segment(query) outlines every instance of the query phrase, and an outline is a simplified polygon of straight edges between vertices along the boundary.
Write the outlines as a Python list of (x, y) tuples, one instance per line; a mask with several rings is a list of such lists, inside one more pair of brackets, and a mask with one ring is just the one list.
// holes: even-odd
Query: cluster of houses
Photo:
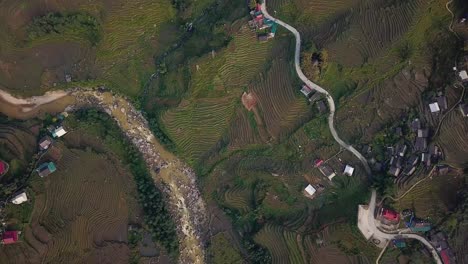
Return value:
[[(337, 175), (333, 168), (326, 164), (322, 159), (319, 159), (315, 161), (315, 167), (326, 177), (331, 181)], [(320, 193), (325, 189), (323, 185), (319, 184), (313, 185), (309, 184), (304, 190), (305, 195), (310, 198), (314, 198), (316, 195)], [(344, 166), (342, 174), (348, 176), (352, 176), (355, 170), (355, 168), (348, 164)]]
[[(47, 135), (40, 139), (38, 143), (38, 146), (40, 153), (47, 153), (48, 161), (41, 163), (35, 170), (41, 178), (48, 176), (57, 170), (56, 166), (54, 162), (58, 161), (61, 157), (61, 152), (59, 148), (54, 146), (54, 139), (60, 138), (68, 132), (60, 125), (55, 126), (53, 125), (47, 128), (48, 131), (52, 137)], [(9, 244), (16, 243), (19, 238), (20, 231), (11, 230), (13, 231), (6, 231), (2, 233), (2, 244)], [(28, 201), (28, 197), (25, 191), (23, 190), (9, 200), (12, 204), (19, 205), (23, 203)], [(64, 119), (67, 115), (67, 113), (63, 113), (58, 116), (59, 121)], [(0, 165), (1, 164), (5, 162), (0, 161)]]
[(252, 20), (251, 19), (248, 23), (251, 29), (256, 31), (258, 40), (262, 42), (268, 41), (270, 39), (274, 38), (277, 30), (277, 23), (267, 18), (265, 18), (262, 12), (261, 5), (257, 3), (254, 9), (251, 10), (250, 13)]
[[(422, 126), (420, 119), (416, 118), (410, 123), (410, 131), (414, 136), (413, 147), (409, 148), (407, 144), (403, 140), (397, 143), (396, 145), (387, 147), (387, 157), (389, 157), (388, 170), (388, 174), (389, 174), (395, 177), (400, 177), (401, 175), (410, 176), (415, 172), (420, 162), (424, 167), (429, 167), (440, 159), (442, 154), (437, 145), (433, 144), (428, 144), (430, 133), (429, 129)], [(402, 128), (398, 126), (395, 130), (395, 134), (399, 137), (403, 137)]]
[(308, 86), (304, 84), (301, 88), (300, 90), (303, 95), (308, 99), (311, 104), (316, 104), (317, 110), (318, 110), (320, 114), (325, 113), (327, 110), (327, 106), (325, 102), (322, 98), (322, 95), (315, 90)]
[(402, 220), (405, 226), (412, 232), (419, 233), (423, 233), (428, 232), (433, 228), (430, 222), (420, 219), (416, 218), (414, 214), (411, 210), (407, 209), (403, 210), (401, 214), (393, 210), (386, 208), (381, 207), (378, 212), (376, 219), (379, 221), (380, 227), (389, 230), (397, 230)]
[(448, 264), (457, 262), (454, 254), (448, 243), (447, 238), (447, 236), (442, 232), (432, 232), (430, 235), (430, 242), (436, 249), (438, 251), (441, 258), (444, 264)]
[[(465, 69), (463, 70), (458, 71), (457, 67), (454, 67), (454, 72), (458, 72), (458, 76), (462, 82), (463, 85), (468, 85), (468, 73), (466, 69), (468, 69), (468, 40), (465, 40), (465, 54), (464, 59), (460, 66)], [(459, 105), (459, 109), (463, 117), (468, 117), (468, 102), (461, 102)]]

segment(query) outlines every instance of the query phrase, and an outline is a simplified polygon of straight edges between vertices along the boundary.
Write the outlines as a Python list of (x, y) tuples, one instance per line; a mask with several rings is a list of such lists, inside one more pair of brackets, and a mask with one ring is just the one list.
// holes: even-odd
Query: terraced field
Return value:
[(36, 147), (36, 136), (34, 136), (32, 132), (23, 126), (19, 125), (4, 124), (0, 124), (0, 144), (1, 148), (0, 153), (2, 158), (9, 162), (12, 160), (22, 161), (29, 160)]
[[(0, 44), (2, 48), (0, 54), (0, 84), (2, 88), (17, 94), (30, 95), (37, 95), (58, 86), (67, 86), (66, 75), (71, 76), (74, 84), (107, 84), (110, 88), (131, 96), (138, 96), (142, 86), (154, 70), (153, 55), (166, 48), (164, 38), (168, 38), (177, 32), (173, 30), (160, 34), (162, 28), (174, 22), (175, 14), (171, 1), (167, 0), (108, 1), (100, 0), (93, 1), (53, 2), (41, 0), (35, 0), (30, 2), (4, 1), (0, 4), (0, 18), (1, 22), (0, 35), (4, 41)], [(92, 45), (80, 36), (71, 34), (53, 34), (33, 41), (29, 39), (27, 29), (32, 20), (53, 12), (72, 13), (81, 12), (93, 16), (98, 22), (98, 31), (101, 36), (99, 42)]]
[(300, 250), (296, 240), (296, 234), (291, 232), (285, 232), (281, 227), (277, 226), (270, 225), (266, 225), (263, 229), (259, 231), (255, 237), (255, 241), (265, 247), (269, 250), (272, 256), (272, 263), (303, 263), (303, 257)]
[(455, 208), (457, 202), (456, 194), (459, 189), (464, 187), (464, 181), (463, 177), (455, 174), (451, 174), (447, 175), (437, 175), (421, 183), (403, 198), (394, 204), (398, 210), (401, 210), (409, 208), (414, 210), (416, 215), (421, 218), (429, 218), (433, 223), (437, 223), (447, 215), (451, 211)]
[(188, 93), (177, 108), (171, 109), (163, 115), (162, 120), (169, 133), (170, 137), (174, 140), (179, 151), (192, 163), (198, 159), (218, 141), (226, 130), (230, 121), (234, 117), (236, 107), (240, 106), (240, 97), (242, 93), (242, 88), (252, 82), (267, 60), (270, 44), (260, 43), (256, 40), (255, 34), (243, 26), (227, 48), (220, 52), (213, 58), (211, 54), (202, 58), (193, 64), (192, 71), (192, 78)]
[(39, 259), (48, 263), (91, 263), (112, 261), (118, 263), (125, 263), (129, 261), (130, 251), (128, 245), (127, 230), (129, 223), (135, 224), (140, 223), (141, 214), (136, 199), (136, 190), (131, 176), (121, 165), (118, 159), (112, 155), (97, 154), (89, 150), (70, 149), (62, 145), (58, 145), (62, 153), (62, 158), (57, 164), (57, 171), (45, 178), (40, 178), (36, 175), (32, 181), (32, 185), (35, 193), (34, 208), (30, 225), (23, 230), (25, 243), (21, 243), (9, 246), (6, 250), (0, 248), (0, 256), (9, 263), (30, 263), (26, 259), (33, 262)]

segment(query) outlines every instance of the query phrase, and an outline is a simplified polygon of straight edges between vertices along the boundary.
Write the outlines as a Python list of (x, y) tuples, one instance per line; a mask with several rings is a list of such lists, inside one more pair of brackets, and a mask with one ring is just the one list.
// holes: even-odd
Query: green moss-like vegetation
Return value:
[(90, 42), (92, 45), (96, 45), (101, 39), (100, 30), (100, 25), (96, 18), (86, 13), (51, 13), (34, 19), (27, 29), (28, 35), (30, 40), (33, 41), (43, 38), (52, 37), (62, 37), (83, 38)]

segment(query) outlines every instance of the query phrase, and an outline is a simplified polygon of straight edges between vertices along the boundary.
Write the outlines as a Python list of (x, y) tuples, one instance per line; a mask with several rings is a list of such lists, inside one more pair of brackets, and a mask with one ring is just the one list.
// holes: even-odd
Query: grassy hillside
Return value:
[(0, 21), (1, 19), (0, 35), (3, 39), (0, 51), (0, 84), (2, 88), (17, 94), (27, 95), (40, 94), (48, 90), (66, 85), (66, 75), (70, 76), (75, 85), (88, 85), (105, 84), (116, 91), (132, 96), (137, 96), (154, 69), (152, 56), (165, 49), (164, 38), (169, 38), (179, 30), (175, 28), (160, 35), (162, 28), (170, 24), (175, 25), (175, 17), (176, 11), (169, 0), (151, 1), (78, 1), (72, 3), (50, 2), (37, 0), (28, 2), (6, 1), (1, 2)]

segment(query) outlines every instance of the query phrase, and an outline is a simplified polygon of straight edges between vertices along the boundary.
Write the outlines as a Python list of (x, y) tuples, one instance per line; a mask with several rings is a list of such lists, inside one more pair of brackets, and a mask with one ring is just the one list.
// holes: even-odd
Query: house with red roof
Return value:
[(5, 231), (2, 236), (2, 244), (12, 244), (17, 242), (19, 237), (19, 231)]
[(0, 160), (0, 176), (2, 176), (8, 172), (9, 166), (7, 163), (2, 160)]
[(399, 213), (389, 209), (384, 209), (383, 207), (381, 210), (381, 214), (382, 218), (386, 220), (394, 223), (399, 222), (400, 218), (399, 217)]

